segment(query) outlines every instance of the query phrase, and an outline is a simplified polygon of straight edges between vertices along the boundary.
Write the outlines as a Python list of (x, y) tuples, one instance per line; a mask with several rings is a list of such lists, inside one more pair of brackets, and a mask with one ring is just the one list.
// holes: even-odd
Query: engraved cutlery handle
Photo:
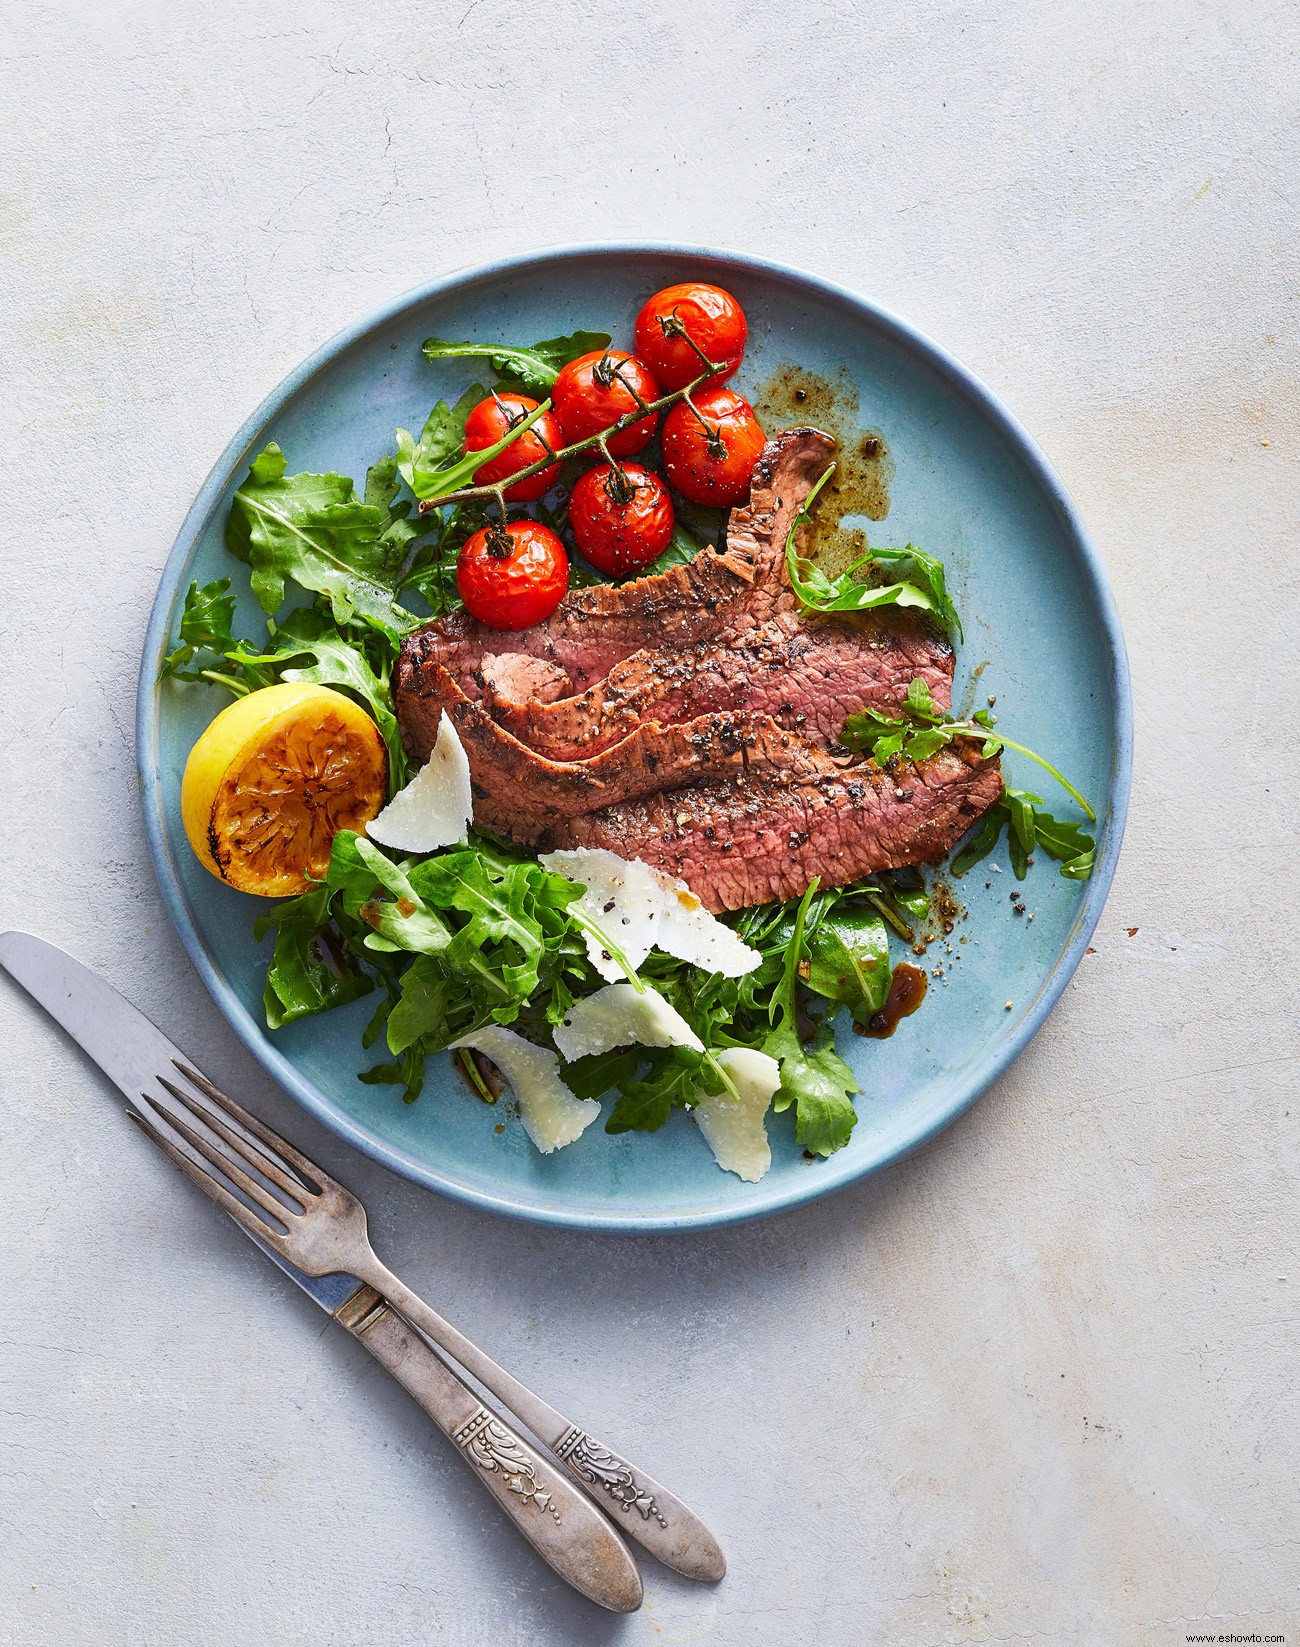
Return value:
[(375, 1258), (365, 1279), (414, 1325), (502, 1401), (514, 1415), (536, 1435), (591, 1498), (614, 1519), (621, 1531), (674, 1570), (700, 1582), (717, 1582), (725, 1575), (726, 1563), (720, 1544), (701, 1519), (672, 1493), (576, 1425), (483, 1352)]
[(481, 1484), (548, 1565), (579, 1592), (608, 1610), (624, 1613), (636, 1610), (642, 1601), (642, 1582), (628, 1549), (608, 1522), (568, 1480), (490, 1409), (452, 1372), (437, 1352), (370, 1287), (364, 1287), (342, 1306), (336, 1317), (406, 1389), (452, 1441)]

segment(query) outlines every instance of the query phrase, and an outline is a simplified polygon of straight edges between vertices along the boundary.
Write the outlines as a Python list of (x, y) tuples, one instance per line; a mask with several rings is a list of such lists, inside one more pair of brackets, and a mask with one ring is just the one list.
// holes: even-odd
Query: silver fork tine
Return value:
[(204, 1191), (220, 1204), (234, 1219), (258, 1238), (273, 1246), (280, 1247), (283, 1238), (281, 1232), (266, 1224), (255, 1212), (233, 1195), (213, 1176), (165, 1137), (153, 1123), (136, 1110), (127, 1109), (128, 1118)]
[(305, 1177), (307, 1188), (331, 1189), (344, 1193), (342, 1187), (318, 1166), (262, 1121), (243, 1108), (214, 1085), (208, 1078), (181, 1062), (175, 1060), (175, 1067), (202, 1092), (270, 1148), (276, 1151)]
[(253, 1201), (266, 1212), (279, 1219), (287, 1226), (291, 1218), (298, 1216), (298, 1209), (289, 1207), (243, 1170), (231, 1156), (211, 1143), (177, 1114), (153, 1103), (154, 1112), (193, 1148), (243, 1191)]
[(311, 1193), (296, 1176), (286, 1172), (272, 1156), (227, 1125), (222, 1117), (184, 1092), (163, 1076), (158, 1080), (168, 1093), (206, 1126), (216, 1133), (250, 1165), (303, 1206)]

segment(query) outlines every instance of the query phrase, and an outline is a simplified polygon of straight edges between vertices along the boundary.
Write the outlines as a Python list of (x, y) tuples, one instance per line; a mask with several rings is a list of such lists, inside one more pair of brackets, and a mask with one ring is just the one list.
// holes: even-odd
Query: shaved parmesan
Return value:
[(455, 728), (444, 710), (440, 723), (437, 740), (426, 764), (368, 825), (365, 833), (371, 840), (403, 852), (428, 852), (465, 842), (473, 811), (469, 762)]
[(717, 1060), (737, 1088), (738, 1097), (728, 1091), (699, 1098), (692, 1112), (720, 1167), (748, 1182), (758, 1182), (771, 1166), (771, 1152), (763, 1119), (781, 1081), (778, 1060), (754, 1049), (732, 1048), (718, 1053)]
[(703, 1043), (679, 1013), (655, 990), (648, 987), (639, 993), (630, 982), (613, 983), (576, 1002), (554, 1033), (555, 1042), (564, 1058), (569, 1061), (631, 1044), (650, 1046), (684, 1046), (703, 1052)]
[[(628, 861), (605, 849), (580, 848), (543, 854), (540, 861), (547, 868), (585, 886), (586, 890), (576, 906), (615, 941), (634, 969), (655, 949), (726, 977), (741, 977), (758, 967), (762, 956), (706, 910), (685, 882), (658, 871), (637, 859)], [(591, 934), (585, 936), (590, 961), (604, 979), (620, 978), (622, 971)]]
[(548, 1049), (540, 1047), (505, 1027), (493, 1023), (451, 1044), (455, 1049), (472, 1048), (485, 1054), (503, 1072), (518, 1102), (521, 1121), (530, 1139), (541, 1153), (548, 1154), (576, 1140), (597, 1117), (601, 1106), (595, 1100), (579, 1100), (560, 1078), (558, 1058)]

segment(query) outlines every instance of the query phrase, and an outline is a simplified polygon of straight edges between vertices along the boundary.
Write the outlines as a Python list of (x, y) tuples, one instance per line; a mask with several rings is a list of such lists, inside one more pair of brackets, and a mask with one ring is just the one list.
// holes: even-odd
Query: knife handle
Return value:
[(611, 1612), (627, 1613), (640, 1608), (643, 1591), (639, 1572), (623, 1540), (605, 1518), (568, 1479), (521, 1438), (502, 1417), (482, 1404), (472, 1390), (450, 1369), (435, 1349), (388, 1306), (376, 1290), (365, 1285), (345, 1302), (335, 1317), (404, 1387), (451, 1440), (480, 1483), (547, 1564), (577, 1591)]

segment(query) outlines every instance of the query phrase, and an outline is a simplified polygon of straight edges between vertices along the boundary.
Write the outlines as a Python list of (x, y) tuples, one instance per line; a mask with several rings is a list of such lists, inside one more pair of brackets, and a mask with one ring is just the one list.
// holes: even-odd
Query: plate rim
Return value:
[[(741, 251), (666, 241), (621, 240), (568, 243), (522, 251), (454, 269), (369, 309), (312, 352), (260, 401), (219, 455), (184, 518), (162, 569), (143, 642), (135, 716), (137, 782), (147, 847), (165, 907), (191, 961), (223, 1017), (262, 1068), (315, 1118), (369, 1158), (413, 1181), (478, 1209), (530, 1223), (587, 1231), (644, 1234), (717, 1228), (777, 1214), (822, 1198), (884, 1169), (920, 1149), (967, 1111), (1008, 1068), (1033, 1038), (1067, 987), (1098, 924), (1113, 880), (1127, 819), (1133, 756), (1133, 715), (1128, 657), (1118, 612), (1102, 560), (1077, 509), (1041, 448), (1001, 399), (948, 351), (906, 320), (859, 292), (806, 270)], [(416, 306), (458, 289), (530, 267), (612, 255), (669, 258), (756, 273), (808, 289), (859, 314), (929, 366), (995, 424), (1028, 468), (1072, 539), (1109, 648), (1115, 748), (1095, 871), (1084, 887), (1071, 938), (1039, 989), (1032, 1005), (971, 1073), (968, 1086), (913, 1138), (859, 1164), (831, 1156), (816, 1173), (798, 1177), (764, 1201), (729, 1207), (720, 1202), (692, 1210), (620, 1215), (615, 1208), (594, 1211), (525, 1203), (446, 1177), (434, 1166), (373, 1135), (308, 1079), (273, 1045), (208, 954), (169, 852), (161, 803), (158, 747), (160, 691), (155, 669), (170, 636), (170, 618), (193, 546), (235, 470), (280, 409), (338, 355)]]

